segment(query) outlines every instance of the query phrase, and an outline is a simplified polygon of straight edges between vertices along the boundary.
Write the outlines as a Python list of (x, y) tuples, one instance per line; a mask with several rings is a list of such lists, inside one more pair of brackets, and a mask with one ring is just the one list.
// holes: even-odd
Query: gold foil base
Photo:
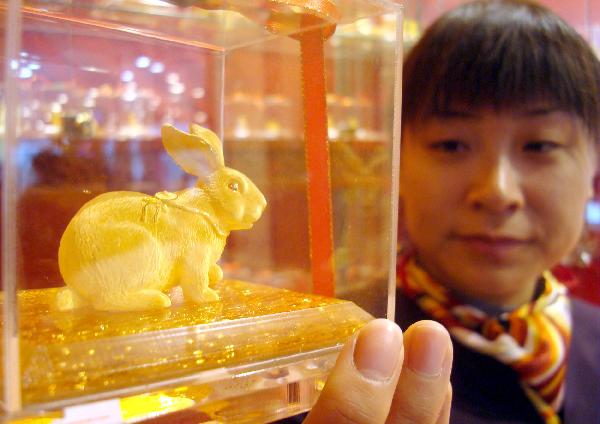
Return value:
[(89, 308), (63, 312), (54, 310), (50, 306), (58, 289), (27, 290), (19, 293), (22, 385), (23, 403), (27, 410), (51, 409), (111, 397), (123, 398), (164, 388), (185, 387), (191, 380), (209, 402), (213, 402), (247, 393), (250, 387), (239, 386), (240, 378), (232, 388), (233, 376), (272, 369), (271, 381), (276, 383), (282, 366), (294, 362), (306, 367), (313, 351), (325, 352), (345, 342), (351, 334), (371, 319), (370, 315), (350, 302), (233, 280), (224, 280), (215, 286), (222, 301), (200, 305), (182, 301), (177, 291), (170, 294), (174, 305), (168, 309), (143, 312), (101, 312)]

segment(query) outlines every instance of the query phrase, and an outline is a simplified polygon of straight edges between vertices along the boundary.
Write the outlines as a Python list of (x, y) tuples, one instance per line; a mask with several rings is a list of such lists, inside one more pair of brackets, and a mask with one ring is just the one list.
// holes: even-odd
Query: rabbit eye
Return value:
[(239, 184), (236, 182), (230, 182), (228, 185), (228, 187), (230, 190), (235, 192), (239, 191)]

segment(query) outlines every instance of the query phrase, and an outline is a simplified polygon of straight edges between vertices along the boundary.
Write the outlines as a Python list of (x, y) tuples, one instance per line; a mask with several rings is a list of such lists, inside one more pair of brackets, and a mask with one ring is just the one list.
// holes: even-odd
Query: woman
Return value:
[[(600, 310), (570, 297), (549, 270), (574, 248), (582, 232), (586, 202), (593, 196), (592, 179), (598, 168), (597, 159), (600, 134), (600, 65), (593, 51), (577, 33), (551, 11), (524, 0), (493, 0), (468, 3), (442, 16), (427, 31), (405, 60), (403, 87), (403, 136), (401, 174), (401, 204), (405, 233), (398, 265), (397, 321), (403, 329), (424, 319), (436, 319), (453, 335), (454, 363), (451, 377), (453, 394), (450, 423), (600, 423)], [(397, 402), (417, 402), (425, 393), (432, 393), (431, 416), (413, 416), (409, 422), (447, 421), (440, 393), (444, 386), (413, 385), (412, 396), (401, 378), (391, 410), (398, 411)], [(437, 357), (431, 375), (435, 378), (445, 375), (443, 333), (430, 327), (441, 344), (424, 352)], [(369, 412), (373, 420), (358, 418), (354, 411), (342, 413), (358, 422), (384, 422), (389, 403), (386, 397), (378, 413)], [(318, 403), (309, 418), (318, 418), (327, 399)], [(340, 384), (335, 373), (325, 389)], [(329, 408), (346, 412), (339, 403)], [(351, 403), (363, 405), (357, 396)]]

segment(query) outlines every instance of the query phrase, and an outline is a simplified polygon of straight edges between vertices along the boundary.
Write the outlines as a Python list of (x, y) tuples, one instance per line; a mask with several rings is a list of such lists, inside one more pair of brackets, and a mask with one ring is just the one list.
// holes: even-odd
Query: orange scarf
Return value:
[(452, 296), (449, 290), (433, 280), (426, 272), (417, 265), (414, 256), (399, 257), (398, 265), (397, 282), (405, 295), (414, 300), (423, 311), (443, 324), (457, 341), (475, 351), (491, 356), (516, 370), (520, 377), (523, 389), (546, 423), (559, 424), (558, 412), (561, 408), (564, 398), (566, 363), (571, 332), (571, 321), (570, 306), (565, 287), (554, 278), (550, 272), (543, 273), (544, 288), (542, 292), (535, 300), (512, 311), (503, 313), (497, 316), (490, 316), (473, 306), (462, 303)]

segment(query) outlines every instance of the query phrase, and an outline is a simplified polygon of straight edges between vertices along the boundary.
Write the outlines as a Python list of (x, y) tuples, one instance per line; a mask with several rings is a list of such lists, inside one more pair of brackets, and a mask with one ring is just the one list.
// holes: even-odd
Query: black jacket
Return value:
[[(451, 419), (452, 424), (514, 423), (543, 424), (535, 409), (520, 386), (517, 374), (509, 367), (488, 356), (474, 352), (453, 340), (454, 350), (454, 360), (451, 378), (453, 389), (453, 397)], [(579, 300), (572, 300), (573, 331), (567, 366), (566, 397), (561, 415), (565, 424), (600, 424), (600, 309)], [(410, 300), (397, 290), (396, 313), (396, 320), (403, 330), (416, 321), (429, 318)]]

